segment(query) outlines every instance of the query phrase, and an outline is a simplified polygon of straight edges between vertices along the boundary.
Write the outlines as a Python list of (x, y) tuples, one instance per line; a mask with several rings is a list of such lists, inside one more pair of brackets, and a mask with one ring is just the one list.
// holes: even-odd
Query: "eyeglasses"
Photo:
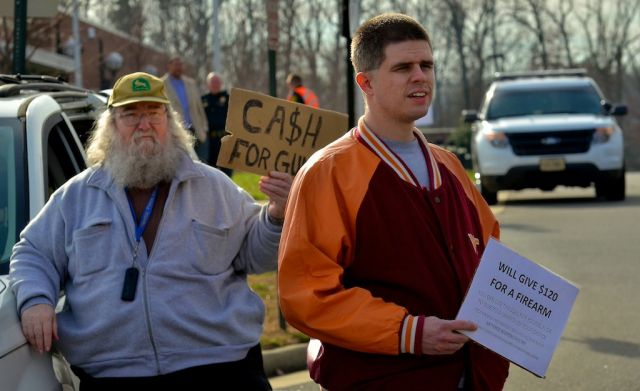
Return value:
[(149, 123), (149, 124), (156, 125), (160, 124), (164, 120), (166, 116), (166, 109), (151, 109), (153, 110), (141, 111), (128, 111), (119, 113), (118, 115), (122, 122), (127, 126), (135, 126), (139, 125), (145, 115)]

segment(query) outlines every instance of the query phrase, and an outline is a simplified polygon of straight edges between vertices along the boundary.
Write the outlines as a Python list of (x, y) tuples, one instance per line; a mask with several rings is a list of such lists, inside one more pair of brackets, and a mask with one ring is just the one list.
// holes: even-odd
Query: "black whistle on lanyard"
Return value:
[(135, 267), (131, 267), (126, 270), (125, 275), (121, 297), (122, 301), (129, 301), (129, 302), (134, 300), (136, 291), (139, 274), (139, 270)]

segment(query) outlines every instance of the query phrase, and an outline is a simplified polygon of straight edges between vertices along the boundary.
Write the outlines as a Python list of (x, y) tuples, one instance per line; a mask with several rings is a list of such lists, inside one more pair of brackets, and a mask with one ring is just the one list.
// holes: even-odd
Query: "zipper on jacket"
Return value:
[[(160, 367), (158, 354), (156, 345), (154, 341), (152, 328), (151, 328), (147, 296), (146, 293), (147, 290), (146, 285), (146, 264), (143, 268), (141, 262), (138, 266), (142, 273), (142, 298), (144, 307), (145, 321), (156, 364), (156, 374), (160, 374)], [(135, 236), (135, 222), (133, 222), (133, 230), (131, 227), (132, 222), (130, 210), (121, 208), (120, 202), (114, 201), (118, 209), (122, 216), (127, 216), (125, 226), (128, 235), (126, 235), (130, 242), (131, 250), (133, 252), (136, 245)], [(148, 264), (151, 254), (148, 255), (147, 264)], [(117, 197), (112, 195), (112, 199), (117, 200)], [(160, 229), (160, 223), (158, 229)], [(162, 222), (162, 218), (160, 222)], [(153, 253), (153, 246), (152, 251)]]
[[(152, 246), (151, 251), (148, 255), (147, 261), (145, 266), (142, 270), (142, 282), (143, 298), (146, 324), (148, 333), (153, 350), (156, 363), (157, 373), (159, 375), (161, 374), (159, 358), (157, 347), (154, 337), (153, 330), (151, 323), (150, 314), (147, 283), (147, 270), (157, 247), (158, 238), (159, 238), (162, 232), (164, 217), (164, 208), (160, 219), (154, 240), (155, 244)], [(165, 201), (165, 206), (169, 204), (173, 197), (177, 187), (173, 187), (173, 180), (170, 184), (169, 193)]]
[(146, 266), (142, 271), (143, 300), (144, 304), (146, 325), (150, 341), (154, 354), (156, 365), (156, 371), (157, 375), (160, 375), (160, 366), (158, 353), (153, 334), (150, 317), (149, 304), (147, 298), (146, 270)]

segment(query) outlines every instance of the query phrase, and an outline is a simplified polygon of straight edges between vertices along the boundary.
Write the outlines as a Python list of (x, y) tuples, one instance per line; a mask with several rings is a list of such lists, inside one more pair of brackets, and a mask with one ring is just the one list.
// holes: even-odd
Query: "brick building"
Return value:
[[(110, 88), (119, 76), (136, 71), (143, 71), (160, 76), (166, 72), (169, 55), (162, 49), (145, 44), (135, 37), (81, 18), (79, 24), (81, 45), (82, 87), (94, 89)], [(72, 16), (59, 11), (56, 16), (49, 18), (30, 18), (27, 27), (26, 73), (35, 74), (45, 74), (62, 77), (70, 82), (75, 84), (74, 75), (75, 69), (73, 55), (74, 38), (72, 32)], [(8, 55), (7, 42), (11, 42), (13, 37), (5, 38), (0, 28), (0, 54)], [(5, 61), (4, 66), (0, 73), (10, 73), (9, 61)], [(12, 19), (8, 17), (9, 28), (4, 30), (13, 33)]]

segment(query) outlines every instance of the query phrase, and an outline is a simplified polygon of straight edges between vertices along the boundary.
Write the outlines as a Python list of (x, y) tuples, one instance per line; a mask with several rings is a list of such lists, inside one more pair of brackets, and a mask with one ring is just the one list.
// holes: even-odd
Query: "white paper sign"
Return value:
[(475, 332), (462, 332), (473, 340), (538, 376), (544, 377), (566, 324), (579, 290), (575, 285), (554, 273), (512, 251), (492, 237), (487, 246), (468, 292), (456, 318), (473, 321), (479, 326)]

